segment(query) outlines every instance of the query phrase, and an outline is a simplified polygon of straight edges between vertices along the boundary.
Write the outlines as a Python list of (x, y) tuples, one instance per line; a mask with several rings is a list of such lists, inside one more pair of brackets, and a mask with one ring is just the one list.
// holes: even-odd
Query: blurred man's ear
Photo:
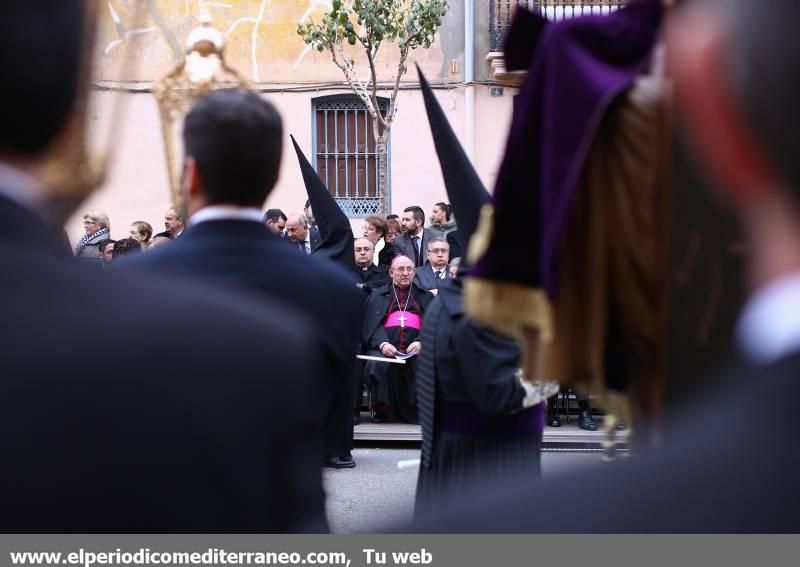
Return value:
[(185, 196), (197, 197), (200, 192), (200, 185), (199, 172), (196, 165), (196, 161), (191, 157), (185, 157), (184, 168), (182, 180), (183, 189)]
[(726, 37), (723, 17), (714, 6), (704, 3), (694, 3), (672, 15), (667, 34), (668, 56), (671, 75), (675, 78), (677, 104), (695, 154), (705, 166), (715, 183), (736, 206), (745, 207), (764, 196), (777, 185), (763, 150), (756, 142), (740, 110), (725, 73), (729, 65), (725, 60), (727, 46), (730, 39)]

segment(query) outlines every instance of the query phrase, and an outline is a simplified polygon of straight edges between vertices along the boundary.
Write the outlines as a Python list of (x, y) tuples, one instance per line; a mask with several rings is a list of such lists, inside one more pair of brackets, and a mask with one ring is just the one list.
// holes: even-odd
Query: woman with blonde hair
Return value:
[(100, 257), (99, 244), (103, 241), (110, 239), (110, 222), (107, 214), (101, 211), (90, 211), (83, 216), (83, 222), (85, 233), (78, 242), (75, 252), (75, 257), (80, 260), (87, 260), (100, 261)]

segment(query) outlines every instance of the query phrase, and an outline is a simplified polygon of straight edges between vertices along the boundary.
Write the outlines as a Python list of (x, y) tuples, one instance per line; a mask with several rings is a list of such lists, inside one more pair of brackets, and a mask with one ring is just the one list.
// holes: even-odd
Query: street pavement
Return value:
[[(328, 514), (331, 530), (335, 533), (360, 533), (378, 530), (385, 525), (391, 525), (410, 521), (412, 517), (418, 468), (407, 461), (419, 460), (419, 448), (361, 448), (353, 451), (353, 456), (357, 463), (356, 469), (334, 470), (326, 468), (324, 476)], [(569, 471), (601, 464), (601, 454), (597, 452), (568, 452), (558, 451), (542, 453), (542, 469), (544, 478), (550, 478)]]

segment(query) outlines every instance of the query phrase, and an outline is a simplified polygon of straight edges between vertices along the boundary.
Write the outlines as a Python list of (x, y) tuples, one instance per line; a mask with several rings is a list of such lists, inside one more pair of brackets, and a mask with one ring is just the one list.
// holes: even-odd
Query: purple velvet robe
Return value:
[(589, 16), (550, 22), (528, 13), (517, 18), (511, 30), (507, 58), (514, 63), (531, 59), (527, 78), (516, 100), (511, 128), (493, 199), (495, 210), (495, 234), (486, 252), (470, 273), (476, 277), (544, 289), (551, 299), (556, 295), (557, 253), (572, 198), (581, 175), (597, 128), (610, 105), (633, 84), (637, 76), (647, 70), (663, 19), (662, 0), (639, 0), (607, 16)]

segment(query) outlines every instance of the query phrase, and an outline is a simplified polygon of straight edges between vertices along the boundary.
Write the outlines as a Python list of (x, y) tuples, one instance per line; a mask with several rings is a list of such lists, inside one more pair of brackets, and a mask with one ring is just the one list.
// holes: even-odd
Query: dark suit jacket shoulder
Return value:
[[(288, 246), (260, 222), (229, 220), (201, 222), (185, 232), (181, 239), (173, 244), (129, 262), (128, 269), (139, 269), (151, 272), (175, 272), (202, 276), (228, 286), (234, 286), (263, 298), (278, 298), (296, 307), (312, 319), (315, 328), (307, 333), (303, 351), (319, 352), (322, 358), (320, 367), (315, 373), (319, 391), (304, 406), (305, 410), (331, 415), (329, 405), (340, 398), (342, 389), (352, 390), (347, 385), (351, 378), (359, 337), (364, 294), (355, 286), (353, 274), (330, 261), (305, 254), (295, 247)], [(326, 441), (326, 451), (332, 455), (342, 455), (347, 452), (341, 439), (334, 448)], [(279, 317), (269, 317), (269, 323), (277, 328), (286, 328), (294, 323)]]
[[(436, 278), (432, 267), (428, 262), (424, 266), (417, 268), (415, 276), (415, 282), (420, 288), (428, 290), (438, 289), (441, 283), (448, 280), (446, 275), (444, 279)], [(444, 268), (446, 274), (447, 267)]]
[[(316, 332), (311, 334), (307, 346), (311, 350), (319, 343), (327, 362), (337, 369), (341, 364), (350, 369), (357, 340), (363, 297), (354, 284), (352, 275), (337, 265), (304, 254), (294, 247), (289, 247), (260, 223), (245, 221), (224, 221), (204, 222), (190, 228), (178, 242), (127, 263), (127, 269), (206, 274), (225, 283), (258, 293), (260, 297), (279, 297), (304, 311), (316, 324)], [(283, 327), (289, 322), (271, 318), (271, 324)]]
[(313, 251), (320, 245), (321, 241), (321, 236), (318, 227), (309, 227), (309, 237), (311, 249)]
[[(395, 255), (405, 255), (414, 260), (414, 246), (410, 236), (406, 233), (399, 236), (394, 239)], [(422, 232), (420, 254), (426, 264), (427, 262), (427, 248), (429, 240), (436, 236), (430, 229), (424, 228)]]
[(385, 285), (389, 281), (388, 267), (382, 265), (376, 266), (372, 264), (365, 271), (356, 265), (353, 270), (356, 281), (361, 284), (361, 289), (367, 293)]
[[(307, 375), (312, 364), (302, 346), (310, 325), (302, 315), (277, 302), (255, 303), (241, 295), (208, 289), (186, 280), (155, 276), (144, 278), (93, 270), (64, 259), (59, 246), (40, 236), (51, 232), (34, 213), (0, 198), (0, 225), (9, 230), (0, 235), (0, 259), (6, 272), (15, 276), (0, 279), (0, 302), (5, 319), (14, 323), (3, 334), (4, 354), (0, 361), (0, 429), (11, 433), (0, 441), (4, 458), (15, 465), (0, 469), (4, 513), (0, 527), (6, 533), (156, 533), (297, 531), (309, 523), (324, 528), (324, 501), (315, 445), (322, 425), (312, 416), (297, 416), (285, 411), (313, 394)], [(297, 319), (297, 328), (279, 330), (263, 323), (266, 312)], [(286, 385), (284, 371), (299, 377)]]

